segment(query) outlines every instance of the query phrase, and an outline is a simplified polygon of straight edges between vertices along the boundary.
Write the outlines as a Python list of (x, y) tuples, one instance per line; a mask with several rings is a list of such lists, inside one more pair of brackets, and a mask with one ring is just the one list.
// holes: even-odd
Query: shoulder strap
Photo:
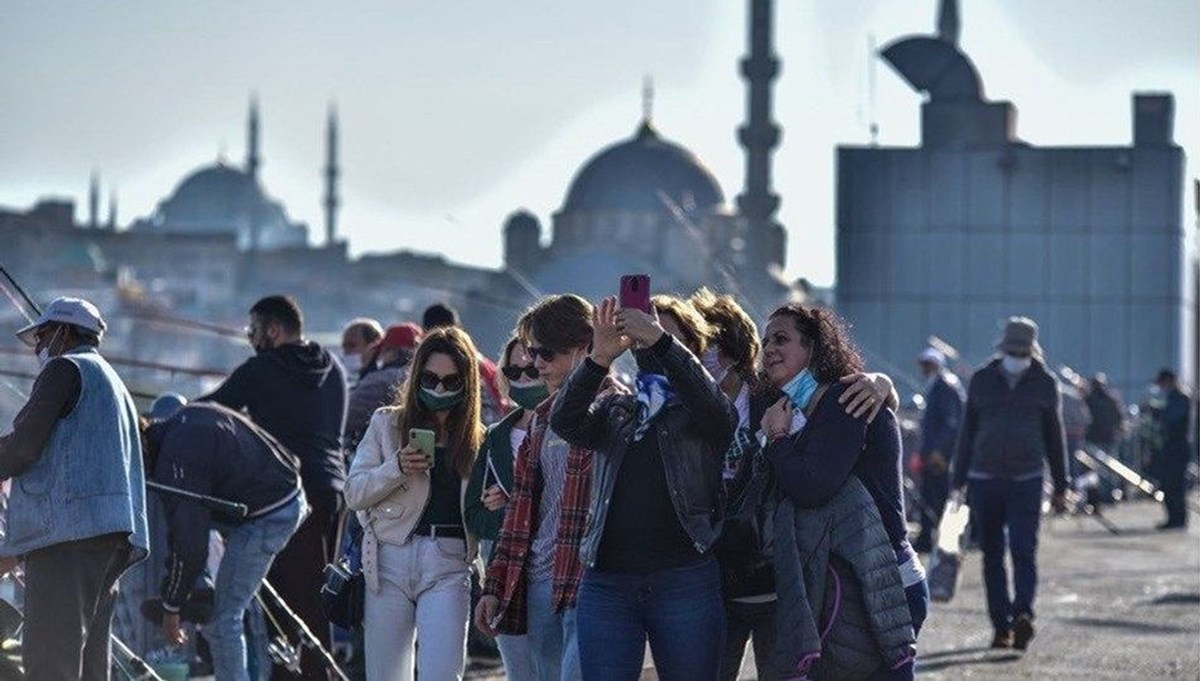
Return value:
[(821, 384), (817, 388), (804, 411), (805, 418), (810, 418), (815, 411), (819, 403), (830, 386), (829, 384)]

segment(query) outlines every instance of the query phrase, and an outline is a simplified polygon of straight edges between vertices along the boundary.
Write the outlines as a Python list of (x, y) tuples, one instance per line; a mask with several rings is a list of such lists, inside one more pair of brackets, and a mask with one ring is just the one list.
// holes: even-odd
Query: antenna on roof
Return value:
[(644, 76), (642, 92), (642, 116), (644, 124), (652, 122), (654, 98), (655, 94), (653, 77), (648, 74)]
[(876, 40), (873, 33), (868, 33), (867, 39), (868, 43), (868, 66), (867, 83), (868, 91), (867, 95), (868, 123), (870, 142), (871, 146), (878, 146), (879, 125), (876, 116), (876, 84), (877, 50)]

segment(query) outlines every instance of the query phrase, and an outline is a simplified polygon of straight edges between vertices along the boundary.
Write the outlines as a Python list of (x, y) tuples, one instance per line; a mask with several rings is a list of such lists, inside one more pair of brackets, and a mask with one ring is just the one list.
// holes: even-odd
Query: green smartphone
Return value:
[(414, 428), (410, 429), (409, 442), (421, 450), (429, 458), (429, 465), (431, 469), (435, 466), (435, 451), (436, 437), (434, 431), (427, 429)]

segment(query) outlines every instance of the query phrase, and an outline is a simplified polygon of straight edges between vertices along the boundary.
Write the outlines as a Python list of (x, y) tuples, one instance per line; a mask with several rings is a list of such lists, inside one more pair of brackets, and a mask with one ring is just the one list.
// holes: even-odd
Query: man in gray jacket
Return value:
[[(989, 612), (995, 631), (992, 647), (1025, 649), (1034, 635), (1033, 608), (1037, 582), (1036, 552), (1044, 476), (1047, 465), (1053, 482), (1052, 504), (1062, 510), (1067, 487), (1066, 452), (1059, 387), (1053, 375), (1047, 370), (1037, 338), (1038, 326), (1029, 318), (1011, 317), (997, 346), (1000, 354), (975, 373), (970, 382), (962, 429), (959, 434), (953, 470), (954, 487), (961, 492), (966, 487), (983, 554), (983, 571)], [(1014, 568), (1014, 594), (1010, 597), (1005, 564), (1006, 543)]]

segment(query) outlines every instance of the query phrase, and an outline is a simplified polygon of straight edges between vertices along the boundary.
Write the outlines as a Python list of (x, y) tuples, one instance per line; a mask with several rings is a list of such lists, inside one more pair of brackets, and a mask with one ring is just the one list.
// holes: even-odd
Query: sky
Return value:
[[(408, 249), (442, 253), (459, 262), (494, 267), (501, 261), (501, 225), (512, 211), (526, 207), (542, 220), (544, 240), (574, 174), (599, 149), (631, 136), (640, 120), (642, 79), (649, 74), (655, 83), (653, 117), (661, 134), (691, 149), (715, 173), (730, 204), (742, 189), (744, 158), (734, 133), (745, 117), (745, 89), (737, 62), (746, 53), (746, 3), (733, 0), (607, 0), (601, 4), (555, 0), (406, 0), (213, 2), (4, 0), (0, 33), (0, 206), (23, 208), (48, 195), (75, 197), (83, 221), (89, 173), (100, 173), (103, 197), (116, 190), (122, 225), (151, 212), (187, 174), (222, 157), (235, 164), (244, 160), (246, 107), (251, 91), (261, 100), (263, 184), (316, 239), (322, 238), (323, 125), (329, 103), (336, 101), (341, 131), (341, 233), (355, 253)], [(962, 48), (980, 71), (987, 99), (1012, 101), (1018, 108), (1018, 136), (1037, 145), (1129, 145), (1132, 91), (1174, 92), (1176, 139), (1189, 156), (1188, 178), (1194, 176), (1200, 145), (1200, 5), (1195, 0), (961, 0)], [(777, 0), (775, 47), (782, 63), (773, 115), (785, 131), (774, 164), (776, 192), (783, 196), (779, 217), (789, 233), (787, 274), (825, 286), (834, 282), (834, 161), (837, 144), (867, 144), (869, 122), (878, 121), (880, 145), (916, 146), (921, 98), (868, 49), (907, 35), (933, 32), (938, 0)]]

